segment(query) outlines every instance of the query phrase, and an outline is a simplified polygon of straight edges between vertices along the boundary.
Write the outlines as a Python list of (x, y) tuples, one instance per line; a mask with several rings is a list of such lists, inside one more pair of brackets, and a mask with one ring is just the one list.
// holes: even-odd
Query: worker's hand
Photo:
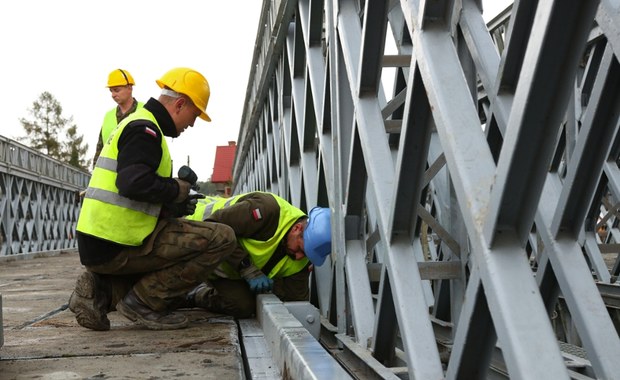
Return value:
[(253, 293), (263, 293), (271, 291), (273, 287), (273, 280), (269, 278), (255, 266), (252, 264), (246, 268), (245, 268), (240, 271), (241, 277), (245, 279)]
[(85, 196), (86, 190), (78, 191), (80, 190), (75, 190), (74, 197), (74, 204), (77, 206), (81, 205), (81, 204), (83, 201)]
[(205, 198), (206, 195), (192, 191), (184, 201), (177, 203), (169, 203), (165, 205), (166, 210), (168, 211), (166, 216), (173, 217), (182, 217), (194, 214), (196, 207), (198, 198), (199, 199)]
[(177, 196), (174, 200), (173, 203), (180, 203), (184, 201), (188, 198), (191, 187), (190, 183), (184, 180), (178, 178), (174, 178), (178, 185), (178, 189), (179, 189)]
[(273, 287), (273, 280), (269, 278), (263, 274), (257, 278), (245, 279), (253, 293), (263, 293), (270, 292)]
[(188, 215), (192, 215), (196, 211), (197, 201), (199, 199), (203, 199), (206, 197), (204, 194), (198, 193), (192, 190), (189, 194), (187, 199), (183, 202), (185, 205), (184, 215), (182, 216)]

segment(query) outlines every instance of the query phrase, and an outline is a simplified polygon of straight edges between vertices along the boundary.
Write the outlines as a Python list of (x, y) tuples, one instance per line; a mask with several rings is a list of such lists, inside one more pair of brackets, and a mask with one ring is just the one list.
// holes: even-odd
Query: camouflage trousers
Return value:
[(158, 311), (174, 309), (185, 301), (186, 294), (208, 278), (209, 274), (224, 260), (240, 261), (244, 253), (239, 249), (234, 231), (228, 225), (210, 222), (192, 221), (184, 219), (166, 219), (160, 221), (147, 241), (142, 246), (123, 249), (112, 261), (100, 265), (88, 266), (88, 270), (102, 275), (112, 284), (112, 297), (111, 308), (133, 287), (134, 291), (143, 302), (152, 309)]

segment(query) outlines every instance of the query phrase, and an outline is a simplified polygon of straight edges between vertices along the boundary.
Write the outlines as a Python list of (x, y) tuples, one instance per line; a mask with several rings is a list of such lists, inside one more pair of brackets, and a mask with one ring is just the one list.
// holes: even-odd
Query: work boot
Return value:
[(110, 329), (110, 322), (107, 316), (107, 313), (110, 306), (111, 294), (110, 285), (105, 282), (100, 275), (92, 272), (86, 271), (81, 274), (76, 281), (75, 288), (70, 297), (69, 304), (69, 309), (76, 314), (77, 323), (86, 328), (98, 331), (106, 331)]
[(197, 307), (200, 308), (209, 309), (209, 295), (215, 291), (215, 289), (203, 282), (187, 294), (183, 307), (188, 308), (193, 308)]
[(175, 310), (176, 309), (191, 309), (197, 307), (195, 302), (195, 298), (197, 290), (201, 288), (205, 284), (200, 284), (186, 295), (184, 298), (176, 300), (173, 305)]
[(132, 288), (116, 306), (117, 311), (127, 318), (152, 330), (168, 330), (185, 328), (188, 324), (188, 320), (184, 315), (167, 311), (154, 311), (142, 302), (135, 293)]

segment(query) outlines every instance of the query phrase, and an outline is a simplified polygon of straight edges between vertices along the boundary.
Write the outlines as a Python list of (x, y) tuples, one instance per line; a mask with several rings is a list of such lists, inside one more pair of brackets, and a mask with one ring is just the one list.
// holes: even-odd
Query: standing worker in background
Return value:
[(137, 109), (143, 107), (144, 103), (138, 101), (133, 97), (132, 93), (135, 82), (132, 76), (127, 70), (119, 69), (114, 69), (108, 76), (107, 89), (108, 87), (112, 97), (118, 106), (110, 110), (105, 114), (102, 126), (100, 131), (95, 154), (93, 160), (93, 170), (105, 142), (108, 138), (114, 128), (126, 117)]
[[(172, 178), (172, 162), (165, 136), (176, 138), (199, 117), (210, 122), (206, 109), (210, 94), (209, 84), (203, 75), (192, 69), (180, 67), (168, 71), (156, 82), (162, 90), (158, 99), (150, 98), (147, 103), (123, 120), (106, 141), (93, 171), (85, 196), (77, 224), (77, 235), (80, 260), (87, 270), (79, 276), (69, 302), (69, 308), (75, 313), (77, 322), (84, 327), (95, 330), (109, 330), (110, 324), (107, 313), (114, 308), (127, 318), (150, 329), (159, 330), (185, 328), (189, 323), (185, 315), (173, 312), (188, 293), (198, 285), (226, 258), (236, 265), (242, 258), (236, 258), (232, 255), (236, 242), (233, 229), (224, 224), (200, 222), (179, 218), (194, 213), (196, 206), (195, 194), (190, 194), (191, 181), (197, 179), (193, 171), (182, 178)], [(122, 288), (125, 276), (135, 276), (131, 289)]]
[(236, 268), (225, 261), (212, 273), (207, 282), (201, 284), (189, 294), (183, 307), (199, 307), (240, 318), (247, 318), (256, 313), (256, 294), (271, 291), (283, 301), (304, 301), (309, 299), (309, 274), (312, 266), (321, 266), (331, 251), (331, 233), (330, 212), (329, 208), (315, 207), (307, 214), (275, 194), (264, 192), (252, 192), (228, 198), (214, 198), (199, 200), (195, 213), (186, 218), (226, 224), (234, 230), (238, 243), (236, 250), (244, 257)]

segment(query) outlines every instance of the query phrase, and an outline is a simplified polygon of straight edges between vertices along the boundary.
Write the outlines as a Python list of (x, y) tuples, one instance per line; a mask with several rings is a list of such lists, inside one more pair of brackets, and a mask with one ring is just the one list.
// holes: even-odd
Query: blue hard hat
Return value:
[(308, 213), (308, 222), (303, 234), (304, 242), (304, 251), (306, 256), (314, 266), (321, 266), (324, 262), (326, 258), (331, 252), (331, 214), (329, 208), (315, 207)]

